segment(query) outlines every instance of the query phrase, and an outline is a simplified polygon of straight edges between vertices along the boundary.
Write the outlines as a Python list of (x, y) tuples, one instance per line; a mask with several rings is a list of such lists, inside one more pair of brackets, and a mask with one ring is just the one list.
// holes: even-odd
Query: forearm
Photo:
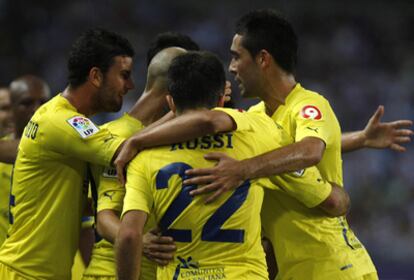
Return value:
[(341, 141), (341, 149), (342, 153), (345, 153), (353, 151), (359, 149), (363, 148), (366, 140), (366, 138), (363, 130), (360, 131), (348, 132), (342, 134)]
[(212, 134), (220, 132), (229, 131), (234, 128), (234, 124), (232, 118), (223, 112), (217, 111), (204, 110), (186, 114), (175, 118), (158, 126), (154, 126), (151, 128), (146, 129), (135, 135), (130, 140), (141, 150), (147, 148), (163, 145), (177, 143), (189, 140), (209, 134)]
[(272, 151), (240, 162), (242, 172), (245, 174), (244, 180), (271, 176), (299, 170), (318, 164), (322, 157), (325, 147), (323, 142), (316, 138), (310, 137), (302, 140), (302, 141), (288, 145)]
[(140, 268), (142, 249), (142, 235), (138, 235), (132, 236), (121, 229), (116, 243), (116, 255), (117, 277), (118, 280), (134, 280), (138, 279), (140, 272)]
[(17, 155), (18, 146), (19, 144), (19, 140), (0, 140), (0, 162), (13, 164), (15, 162)]
[(103, 210), (98, 212), (97, 219), (97, 228), (98, 232), (103, 238), (112, 243), (114, 243), (120, 227), (121, 223), (118, 215), (119, 214), (112, 210)]
[(326, 214), (331, 217), (337, 217), (345, 215), (348, 211), (350, 207), (350, 198), (349, 196), (343, 187), (340, 187), (334, 184), (332, 184), (332, 190), (330, 194), (326, 200), (321, 203), (318, 207), (320, 209)]

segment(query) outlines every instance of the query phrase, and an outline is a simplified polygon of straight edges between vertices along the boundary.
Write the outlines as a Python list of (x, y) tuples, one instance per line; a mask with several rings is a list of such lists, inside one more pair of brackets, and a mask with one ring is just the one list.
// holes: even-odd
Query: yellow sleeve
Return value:
[(212, 110), (219, 111), (221, 111), (225, 113), (231, 117), (233, 119), (237, 126), (237, 131), (249, 131), (253, 129), (251, 125), (250, 116), (247, 112), (229, 108), (225, 108), (217, 107)]
[(311, 98), (306, 98), (297, 103), (293, 108), (293, 117), (295, 118), (294, 122), (296, 123), (296, 132), (295, 141), (297, 142), (301, 140), (306, 137), (315, 137), (323, 140), (326, 144), (330, 143), (330, 139), (334, 130), (334, 123), (336, 118), (332, 115), (332, 111), (329, 104), (327, 100), (321, 96), (316, 94)]
[(112, 167), (105, 167), (100, 175), (100, 178), (98, 188), (98, 193), (97, 212), (104, 210), (113, 210), (121, 213), (124, 199), (125, 195), (125, 188), (118, 182), (117, 176), (116, 169)]
[(48, 145), (52, 151), (72, 157), (76, 157), (85, 161), (100, 165), (109, 166), (114, 155), (117, 149), (125, 139), (112, 134), (106, 129), (99, 129), (91, 120), (81, 115), (69, 116), (58, 116), (53, 119), (49, 119), (46, 131), (48, 135), (43, 138), (45, 141), (45, 145)]
[(148, 166), (148, 162), (145, 159), (145, 155), (150, 155), (150, 153), (142, 153), (136, 157), (133, 161), (131, 161), (127, 169), (127, 174), (126, 191), (122, 213), (122, 217), (126, 212), (133, 210), (140, 210), (150, 214), (153, 203), (153, 195), (151, 190), (150, 177), (146, 173), (146, 167)]
[(248, 109), (248, 112), (256, 112), (265, 113), (265, 105), (263, 101), (262, 101), (257, 104), (252, 106)]
[[(107, 209), (116, 211), (121, 213), (123, 204), (123, 200), (125, 196), (125, 188), (119, 184), (117, 177), (116, 169), (112, 167), (102, 167), (102, 171), (99, 174), (98, 196), (97, 211), (105, 210)], [(143, 124), (138, 120), (125, 113), (122, 117), (107, 123), (101, 126), (101, 129), (107, 129), (113, 134), (122, 137), (127, 138), (144, 128)]]
[(278, 176), (273, 176), (269, 179), (283, 190), (287, 192), (287, 193), (301, 202), (307, 207), (312, 208), (320, 204), (330, 195), (332, 187), (331, 184), (324, 180), (316, 167), (309, 167), (309, 168), (287, 174), (283, 174)]
[(101, 126), (101, 128), (105, 128), (109, 130), (111, 133), (124, 138), (128, 138), (137, 132), (143, 129), (145, 127), (144, 126), (139, 120), (132, 117), (127, 113), (126, 112), (123, 116), (117, 119), (107, 123)]

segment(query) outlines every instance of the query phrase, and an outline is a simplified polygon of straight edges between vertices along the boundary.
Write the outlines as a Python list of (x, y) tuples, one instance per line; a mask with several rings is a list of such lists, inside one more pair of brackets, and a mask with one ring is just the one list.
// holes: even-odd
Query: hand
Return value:
[(194, 184), (199, 185), (205, 185), (190, 192), (190, 195), (197, 195), (215, 192), (207, 198), (205, 202), (208, 203), (215, 201), (222, 193), (234, 189), (242, 184), (244, 180), (243, 175), (246, 173), (242, 171), (241, 162), (230, 157), (225, 154), (216, 152), (217, 153), (210, 153), (204, 156), (208, 160), (214, 160), (219, 162), (214, 167), (210, 168), (198, 168), (185, 171), (187, 175), (196, 177), (185, 180), (183, 184), (188, 185)]
[(160, 233), (158, 229), (153, 229), (145, 234), (143, 237), (143, 252), (144, 256), (162, 266), (166, 265), (173, 260), (176, 249), (173, 238), (166, 236), (160, 236), (159, 233)]
[(386, 122), (382, 123), (381, 119), (384, 113), (384, 107), (381, 105), (371, 117), (363, 131), (365, 139), (364, 144), (365, 147), (376, 148), (389, 148), (399, 152), (403, 152), (407, 149), (399, 144), (411, 142), (410, 136), (413, 135), (413, 130), (405, 128), (413, 125), (412, 121), (408, 120), (399, 120), (391, 122)]
[(231, 94), (232, 92), (231, 87), (231, 83), (230, 81), (226, 81), (225, 85), (224, 98), (224, 102), (227, 102), (231, 100)]
[(126, 140), (123, 145), (114, 162), (114, 164), (116, 168), (118, 179), (122, 185), (125, 185), (126, 181), (126, 165), (138, 154), (139, 150), (139, 148), (133, 142), (130, 137), (130, 139)]

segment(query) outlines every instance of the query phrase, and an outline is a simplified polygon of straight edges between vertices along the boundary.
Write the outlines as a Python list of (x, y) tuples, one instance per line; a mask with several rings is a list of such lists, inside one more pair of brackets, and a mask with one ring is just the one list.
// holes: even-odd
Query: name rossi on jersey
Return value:
[(170, 151), (187, 149), (191, 150), (200, 149), (223, 148), (233, 148), (233, 134), (229, 133), (223, 134), (219, 133), (219, 134), (205, 136), (188, 141), (171, 145)]

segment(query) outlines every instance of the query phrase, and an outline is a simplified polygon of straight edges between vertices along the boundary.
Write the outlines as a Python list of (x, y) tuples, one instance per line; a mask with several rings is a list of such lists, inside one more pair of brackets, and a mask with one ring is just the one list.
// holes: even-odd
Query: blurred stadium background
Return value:
[[(230, 0), (190, 1), (131, 0), (115, 1), (102, 0), (88, 1), (73, 0), (47, 1), (0, 0), (0, 86), (4, 86), (18, 76), (28, 73), (39, 75), (48, 81), (54, 94), (64, 89), (66, 81), (66, 58), (70, 44), (84, 30), (90, 27), (100, 26), (121, 33), (130, 39), (137, 52), (134, 73), (136, 88), (127, 98), (123, 109), (128, 109), (137, 98), (144, 87), (146, 69), (145, 64), (145, 55), (149, 42), (158, 32), (177, 31), (190, 35), (202, 48), (216, 52), (227, 66), (230, 59), (229, 51), (235, 20), (242, 14), (252, 9), (268, 7), (276, 8), (285, 14), (294, 26), (299, 38), (299, 61), (297, 78), (305, 87), (320, 92), (330, 100), (344, 131), (361, 129), (380, 103), (385, 105), (385, 120), (404, 118), (414, 120), (414, 0), (376, 1), (331, 1), (327, 0), (301, 1)], [(390, 151), (367, 150), (344, 155), (344, 169), (345, 185), (352, 198), (352, 207), (349, 219), (352, 227), (368, 249), (378, 269), (381, 279), (414, 279), (414, 145), (410, 144), (406, 153), (400, 154)], [(245, 107), (253, 103), (240, 99), (238, 88), (233, 86), (234, 99), (237, 107)], [(101, 115), (96, 118), (101, 122), (111, 119), (116, 115)]]

